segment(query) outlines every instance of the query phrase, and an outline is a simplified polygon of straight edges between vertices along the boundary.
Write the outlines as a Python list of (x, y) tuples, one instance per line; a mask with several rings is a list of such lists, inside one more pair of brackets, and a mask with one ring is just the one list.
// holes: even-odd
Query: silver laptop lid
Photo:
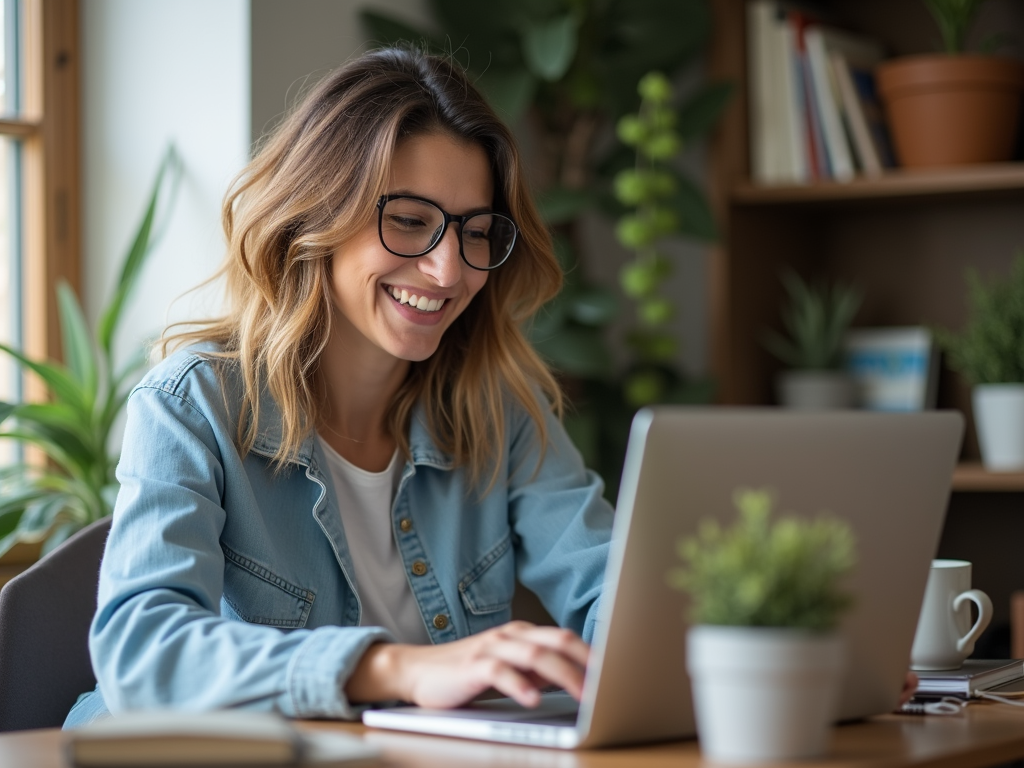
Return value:
[(896, 704), (906, 669), (930, 562), (937, 549), (963, 430), (963, 416), (954, 412), (887, 414), (860, 412), (798, 412), (763, 409), (684, 408), (667, 406), (641, 410), (633, 422), (619, 497), (612, 546), (579, 723), (583, 747), (671, 738), (695, 734), (688, 678), (685, 671), (686, 598), (667, 586), (666, 573), (677, 563), (676, 542), (709, 516), (728, 523), (737, 517), (732, 500), (736, 488), (769, 488), (776, 495), (776, 512), (811, 517), (827, 512), (849, 522), (858, 541), (858, 565), (849, 582), (857, 603), (841, 626), (848, 643), (848, 671), (841, 702), (840, 719), (851, 719), (890, 711)]

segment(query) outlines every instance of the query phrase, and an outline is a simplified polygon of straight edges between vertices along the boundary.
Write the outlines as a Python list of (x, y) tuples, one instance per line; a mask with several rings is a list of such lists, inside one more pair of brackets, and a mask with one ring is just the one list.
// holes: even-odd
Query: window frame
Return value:
[[(20, 256), (22, 349), (33, 358), (63, 359), (55, 287), (60, 280), (64, 280), (81, 296), (81, 198), (79, 0), (21, 0), (21, 114), (0, 118), (0, 135), (21, 140), (21, 251)], [(45, 388), (32, 376), (25, 382), (24, 395), (29, 402), (45, 399)]]

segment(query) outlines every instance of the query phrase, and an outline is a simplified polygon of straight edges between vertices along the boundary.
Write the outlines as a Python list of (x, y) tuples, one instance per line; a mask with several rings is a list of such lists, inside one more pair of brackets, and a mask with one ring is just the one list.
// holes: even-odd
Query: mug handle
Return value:
[(953, 610), (957, 611), (966, 599), (974, 602), (978, 609), (978, 618), (967, 634), (957, 641), (957, 651), (962, 653), (966, 650), (968, 655), (972, 652), (974, 644), (980, 635), (987, 627), (993, 616), (993, 607), (989, 595), (977, 589), (971, 589), (960, 594), (953, 600)]

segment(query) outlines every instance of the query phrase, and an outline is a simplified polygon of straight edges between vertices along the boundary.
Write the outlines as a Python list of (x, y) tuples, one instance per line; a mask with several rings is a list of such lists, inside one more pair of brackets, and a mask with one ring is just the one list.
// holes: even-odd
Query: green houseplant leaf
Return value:
[(44, 554), (86, 524), (111, 513), (114, 495), (116, 457), (107, 454), (111, 428), (126, 399), (128, 383), (145, 359), (141, 353), (133, 354), (128, 365), (114, 369), (113, 340), (121, 315), (160, 229), (157, 225), (161, 210), (168, 213), (181, 175), (181, 163), (172, 146), (163, 157), (143, 215), (126, 256), (111, 300), (103, 311), (95, 333), (91, 333), (76, 295), (65, 282), (56, 286), (64, 362), (35, 360), (7, 345), (0, 344), (0, 349), (24, 369), (37, 375), (49, 390), (49, 400), (37, 403), (0, 403), (1, 437), (37, 447), (49, 461), (44, 467), (24, 464), (0, 470), (0, 555), (20, 541), (43, 541)]
[(577, 46), (577, 22), (571, 14), (566, 15), (528, 26), (523, 39), (523, 53), (526, 64), (535, 75), (547, 81), (555, 81), (564, 76), (573, 60)]

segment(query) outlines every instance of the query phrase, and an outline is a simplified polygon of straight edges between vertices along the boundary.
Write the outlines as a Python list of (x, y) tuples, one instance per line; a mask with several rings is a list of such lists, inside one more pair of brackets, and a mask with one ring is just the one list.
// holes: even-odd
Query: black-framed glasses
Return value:
[(512, 219), (506, 215), (491, 211), (462, 215), (450, 214), (428, 200), (408, 195), (382, 195), (378, 201), (378, 229), (381, 243), (392, 254), (403, 257), (417, 257), (427, 254), (441, 242), (451, 222), (459, 225), (458, 232), (461, 258), (469, 266), (478, 270), (491, 270), (503, 264), (512, 252), (519, 231)]

